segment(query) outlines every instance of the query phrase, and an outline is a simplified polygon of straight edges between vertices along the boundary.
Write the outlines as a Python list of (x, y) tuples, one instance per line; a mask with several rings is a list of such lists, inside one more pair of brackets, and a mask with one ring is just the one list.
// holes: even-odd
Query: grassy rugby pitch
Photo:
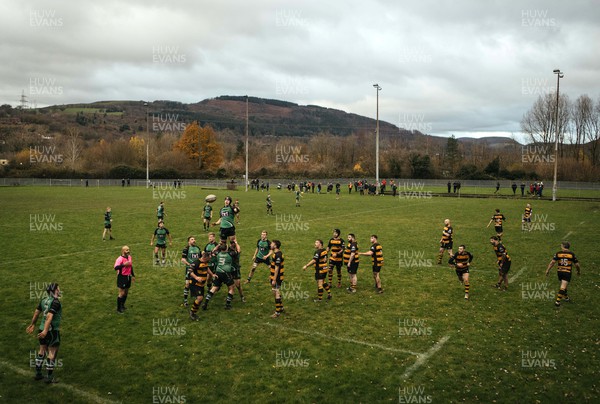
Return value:
[[(553, 202), (516, 198), (431, 198), (425, 193), (406, 193), (403, 198), (361, 196), (305, 193), (298, 209), (289, 191), (271, 189), (275, 216), (265, 215), (265, 193), (184, 187), (180, 189), (29, 187), (0, 189), (0, 218), (5, 236), (0, 271), (3, 283), (0, 371), (0, 401), (17, 403), (112, 402), (148, 403), (199, 402), (500, 402), (593, 402), (600, 396), (599, 367), (598, 229), (600, 222), (600, 202), (562, 201)], [(241, 221), (236, 230), (242, 250), (242, 279), (248, 274), (255, 245), (262, 229), (269, 231), (269, 239), (280, 239), (285, 257), (284, 316), (271, 320), (274, 304), (265, 266), (259, 266), (251, 284), (244, 287), (247, 303), (235, 296), (232, 312), (222, 309), (226, 291), (219, 291), (198, 322), (190, 321), (187, 310), (181, 307), (184, 269), (178, 264), (187, 236), (195, 234), (201, 247), (206, 243), (200, 216), (205, 194), (216, 193), (215, 217), (225, 195), (240, 199)], [(369, 249), (369, 234), (376, 233), (384, 250), (383, 294), (375, 294), (368, 257), (361, 257), (357, 294), (347, 294), (344, 288), (334, 288), (332, 302), (313, 303), (316, 292), (313, 270), (301, 271), (312, 257), (314, 239), (329, 240), (333, 228), (340, 228), (344, 239), (349, 232), (356, 233), (360, 252)], [(46, 283), (58, 281), (63, 291), (62, 339), (55, 386), (34, 381), (31, 363), (38, 341), (24, 332)], [(450, 218), (455, 231), (454, 245), (465, 244), (474, 257), (471, 272), (471, 301), (466, 301), (453, 269), (435, 264), (444, 218)], [(569, 240), (582, 265), (582, 276), (573, 278), (568, 291), (573, 301), (555, 310), (552, 301), (558, 286), (555, 270), (545, 279), (544, 269), (564, 238)], [(485, 227), (497, 207), (507, 216), (503, 240), (512, 259), (509, 290), (503, 293), (491, 287), (496, 281), (495, 256), (488, 240), (495, 230)], [(124, 243), (131, 247), (137, 281), (131, 289), (125, 315), (116, 314), (116, 276), (112, 266)], [(166, 225), (174, 238), (165, 266), (154, 266), (150, 240), (156, 224), (155, 211), (161, 199), (166, 203)], [(112, 207), (114, 241), (101, 241), (105, 207)], [(534, 226), (531, 232), (521, 230), (520, 218), (527, 201), (533, 204)], [(344, 272), (342, 285), (349, 286)]]

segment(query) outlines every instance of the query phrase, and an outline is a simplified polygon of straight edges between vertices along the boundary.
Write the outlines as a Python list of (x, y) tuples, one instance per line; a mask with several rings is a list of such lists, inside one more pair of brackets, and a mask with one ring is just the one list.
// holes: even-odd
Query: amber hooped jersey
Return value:
[(532, 208), (530, 207), (526, 207), (522, 218), (527, 219), (531, 218), (532, 212)]
[(283, 252), (279, 251), (274, 253), (273, 257), (270, 264), (270, 280), (273, 281), (274, 279), (276, 268), (279, 267), (278, 282), (284, 281), (284, 270), (285, 272), (284, 263), (284, 257)]
[(443, 232), (442, 235), (442, 244), (449, 244), (451, 241), (452, 243), (453, 230), (452, 226), (444, 226)]
[(351, 254), (354, 253), (353, 261), (353, 265), (359, 263), (359, 259), (357, 242), (348, 242), (348, 243), (345, 247), (343, 254), (343, 261), (344, 265), (347, 265), (349, 261)]
[(505, 216), (501, 213), (496, 213), (498, 214), (494, 214), (494, 215), (492, 218), (493, 221), (495, 226), (502, 226), (503, 222), (504, 221), (506, 220)]
[[(472, 254), (471, 253), (467, 251), (463, 251), (462, 253), (458, 252), (455, 253), (449, 260), (449, 264), (452, 265), (460, 265), (458, 264), (466, 265), (466, 264), (471, 262), (473, 258)], [(464, 267), (461, 269), (465, 269)]]
[(209, 266), (209, 262), (196, 261), (192, 267), (189, 271), (201, 279), (197, 280), (193, 277), (189, 277), (193, 280), (193, 285), (200, 287), (204, 287), (206, 283), (207, 279), (208, 272), (207, 271)]
[(557, 262), (558, 266), (558, 272), (564, 272), (571, 273), (574, 264), (579, 263), (574, 253), (570, 251), (558, 251), (552, 259)]
[(331, 238), (329, 242), (328, 246), (330, 253), (330, 261), (335, 262), (342, 262), (343, 256), (343, 251), (345, 247), (344, 241), (340, 238), (334, 239), (336, 238)]
[(327, 261), (327, 250), (325, 249), (316, 249), (315, 252), (313, 256), (313, 260), (315, 261), (315, 270), (316, 274), (321, 274), (326, 273), (328, 272)]
[(379, 243), (375, 243), (371, 245), (370, 250), (372, 253), (371, 257), (373, 266), (380, 267), (382, 267), (384, 262), (383, 256), (382, 247)]
[(497, 261), (499, 262), (503, 260), (503, 256), (505, 255), (507, 261), (511, 261), (510, 257), (505, 247), (500, 243), (497, 244), (497, 245), (493, 247), (495, 253), (497, 257)]

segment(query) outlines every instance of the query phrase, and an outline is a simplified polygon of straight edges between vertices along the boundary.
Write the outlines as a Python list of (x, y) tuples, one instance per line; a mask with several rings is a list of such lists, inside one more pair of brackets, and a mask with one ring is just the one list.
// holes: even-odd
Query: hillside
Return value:
[[(146, 104), (142, 101), (102, 101), (86, 104), (55, 105), (35, 110), (10, 109), (7, 105), (0, 108), (0, 142), (5, 141), (7, 137), (19, 130), (21, 124), (33, 124), (41, 126), (40, 130), (45, 133), (64, 132), (67, 126), (74, 125), (78, 126), (86, 139), (101, 138), (127, 137), (146, 130), (146, 114), (148, 114), (148, 129), (152, 132), (170, 131), (180, 132), (179, 128), (193, 121), (197, 121), (202, 125), (209, 124), (217, 131), (228, 129), (235, 134), (243, 135), (245, 131), (246, 96), (222, 96), (190, 104), (173, 101), (158, 100)], [(283, 136), (302, 137), (325, 133), (341, 136), (347, 136), (357, 133), (374, 133), (376, 125), (375, 119), (335, 109), (312, 105), (305, 106), (285, 101), (248, 97), (249, 127), (251, 136)], [(399, 138), (404, 145), (425, 143), (436, 148), (444, 146), (447, 140), (443, 137), (426, 135), (416, 130), (406, 130), (384, 121), (380, 121), (380, 134), (382, 138)], [(478, 143), (482, 142), (491, 147), (515, 143), (511, 139), (503, 138), (471, 139), (465, 138), (458, 141), (468, 143)]]

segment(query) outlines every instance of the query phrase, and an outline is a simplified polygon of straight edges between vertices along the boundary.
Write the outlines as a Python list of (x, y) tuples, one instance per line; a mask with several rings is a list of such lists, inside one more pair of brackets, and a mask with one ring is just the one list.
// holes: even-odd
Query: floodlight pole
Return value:
[(559, 87), (560, 79), (564, 77), (564, 73), (559, 70), (561, 69), (556, 69), (552, 72), (557, 75), (557, 85), (556, 98), (555, 133), (555, 148), (554, 171), (553, 179), (552, 196), (552, 201), (556, 201), (557, 191), (557, 174), (558, 152), (558, 148), (559, 126)]
[(246, 96), (246, 131), (245, 136), (246, 134), (245, 143), (245, 189), (246, 193), (248, 191), (249, 173), (248, 157), (249, 141), (249, 130), (248, 125), (249, 127), (248, 119), (249, 121), (248, 114), (248, 96)]
[(377, 93), (376, 102), (376, 194), (378, 196), (380, 187), (379, 180), (379, 105), (378, 96), (379, 92), (382, 88), (377, 84), (372, 84), (376, 89), (376, 95)]
[(146, 114), (145, 112), (146, 118), (146, 188), (149, 188), (150, 181), (149, 180), (149, 125), (148, 112), (149, 104), (145, 101), (144, 105), (146, 108)]

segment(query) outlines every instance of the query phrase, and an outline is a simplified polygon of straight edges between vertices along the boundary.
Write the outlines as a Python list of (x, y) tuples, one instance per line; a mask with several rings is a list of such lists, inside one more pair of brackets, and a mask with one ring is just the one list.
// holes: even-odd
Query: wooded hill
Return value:
[[(58, 105), (35, 109), (20, 109), (4, 105), (0, 107), (0, 159), (9, 160), (1, 175), (8, 176), (101, 177), (143, 177), (145, 166), (145, 142), (149, 141), (151, 169), (154, 177), (238, 176), (244, 172), (244, 143), (246, 123), (246, 96), (222, 96), (191, 104), (169, 101), (103, 101), (86, 104)], [(282, 175), (291, 177), (374, 176), (374, 146), (375, 119), (334, 109), (311, 105), (303, 106), (285, 101), (248, 97), (250, 148), (250, 170), (252, 176)], [(380, 120), (380, 173), (382, 177), (450, 177), (487, 178), (505, 177), (526, 178), (541, 176), (546, 178), (550, 171), (547, 164), (541, 167), (521, 161), (522, 146), (510, 138), (450, 139), (424, 134), (416, 128), (402, 128)], [(211, 127), (215, 134), (211, 137), (222, 150), (222, 159), (209, 167), (202, 165), (191, 151), (177, 146), (187, 126), (195, 120), (201, 128)], [(484, 171), (498, 156), (500, 164), (497, 172)], [(55, 155), (54, 159), (39, 157), (45, 153)]]

